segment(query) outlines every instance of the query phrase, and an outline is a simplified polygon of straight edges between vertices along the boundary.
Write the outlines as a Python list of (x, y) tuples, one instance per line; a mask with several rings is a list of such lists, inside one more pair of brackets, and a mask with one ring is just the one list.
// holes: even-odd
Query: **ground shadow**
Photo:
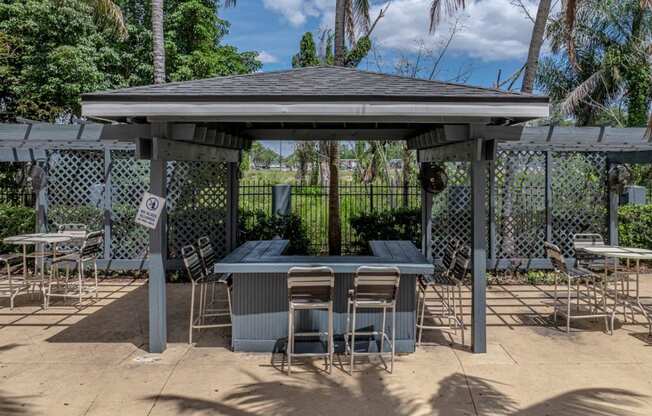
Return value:
[(7, 416), (14, 416), (29, 415), (33, 414), (33, 405), (30, 404), (30, 400), (34, 397), (32, 396), (8, 396), (4, 391), (0, 391), (0, 415)]
[[(148, 343), (148, 288), (146, 284), (142, 285), (125, 293), (113, 294), (113, 298), (110, 302), (95, 309), (77, 322), (70, 325), (46, 340), (49, 342), (62, 343), (131, 343), (138, 347), (146, 347)], [(190, 285), (184, 284), (167, 284), (167, 311), (168, 343), (188, 343), (190, 289)], [(198, 347), (228, 347), (230, 343), (230, 329), (226, 328), (199, 331), (195, 331), (193, 339)], [(56, 305), (47, 310), (56, 312)], [(130, 283), (125, 283), (126, 288)]]

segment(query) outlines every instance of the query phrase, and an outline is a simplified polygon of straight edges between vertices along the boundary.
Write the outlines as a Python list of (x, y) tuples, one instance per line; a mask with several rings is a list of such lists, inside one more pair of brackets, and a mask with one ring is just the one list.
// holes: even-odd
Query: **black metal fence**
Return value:
[(31, 192), (18, 189), (19, 190), (9, 189), (0, 189), (0, 204), (4, 204), (11, 205), (28, 207), (35, 208), (35, 194)]
[[(355, 233), (350, 224), (350, 219), (358, 215), (390, 210), (404, 207), (411, 208), (420, 208), (420, 188), (416, 185), (407, 186), (347, 184), (340, 184), (339, 188), (340, 202), (340, 215), (342, 235), (342, 249), (345, 254), (351, 254), (354, 250)], [(293, 213), (301, 218), (311, 242), (311, 251), (317, 253), (326, 253), (328, 249), (328, 202), (329, 186), (291, 185), (291, 208)], [(241, 182), (240, 187), (240, 208), (244, 210), (271, 213), (272, 201), (272, 184), (261, 182)], [(248, 221), (255, 221), (255, 218), (249, 218)]]

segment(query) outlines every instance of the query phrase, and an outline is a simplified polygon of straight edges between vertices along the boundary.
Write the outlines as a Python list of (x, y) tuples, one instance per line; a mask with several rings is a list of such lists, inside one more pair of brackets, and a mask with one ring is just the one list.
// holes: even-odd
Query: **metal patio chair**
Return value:
[[(460, 249), (460, 243), (456, 240), (450, 240), (446, 245), (442, 258), (441, 264), (435, 264), (435, 272), (431, 275), (423, 275), (418, 277), (418, 289), (417, 306), (416, 310), (418, 315), (417, 323), (416, 327), (418, 332), (417, 345), (421, 344), (423, 330), (451, 328), (453, 323), (456, 332), (458, 327), (463, 328), (461, 295), (461, 286), (452, 277), (453, 271), (458, 250)], [(429, 290), (435, 295), (435, 299), (439, 304), (441, 318), (448, 321), (448, 325), (428, 325), (424, 324), (426, 317), (426, 304)], [(459, 317), (456, 306), (456, 294), (459, 305)], [(462, 344), (464, 344), (464, 331), (462, 331)]]
[[(45, 304), (45, 308), (49, 307), (51, 297), (73, 298), (77, 298), (80, 305), (85, 297), (93, 297), (98, 298), (98, 273), (97, 260), (101, 255), (103, 244), (103, 231), (95, 231), (87, 234), (81, 246), (78, 250), (58, 256), (54, 254), (51, 259), (51, 268), (45, 295), (46, 299)], [(85, 280), (84, 273), (85, 267), (88, 263), (92, 263), (94, 280), (94, 283), (89, 285)], [(65, 267), (66, 271), (66, 276), (62, 278), (58, 275), (60, 267)], [(70, 276), (70, 271), (71, 267), (77, 269), (77, 279)]]
[[(591, 271), (580, 267), (569, 267), (566, 262), (559, 247), (549, 242), (544, 242), (544, 249), (548, 258), (550, 259), (555, 271), (554, 298), (554, 320), (556, 326), (558, 313), (563, 313), (566, 317), (566, 332), (570, 333), (570, 322), (574, 319), (581, 319), (604, 318), (606, 331), (613, 333), (613, 327), (609, 328), (609, 318), (611, 315), (607, 310), (605, 284), (604, 280)], [(583, 285), (587, 288), (585, 298), (592, 309), (590, 313), (580, 313), (580, 307), (581, 299), (583, 295), (579, 287)], [(558, 295), (558, 287), (561, 281), (567, 286), (566, 297), (566, 307), (564, 311), (560, 308), (562, 304)], [(577, 309), (577, 313), (573, 315), (572, 308), (573, 299), (572, 296), (574, 285), (576, 289), (575, 301)], [(600, 287), (601, 301), (601, 306), (598, 302), (597, 289), (598, 285)], [(593, 296), (590, 295), (589, 288), (593, 287)]]
[(10, 300), (10, 309), (14, 309), (14, 300), (17, 295), (30, 290), (30, 283), (25, 278), (23, 272), (23, 257), (19, 254), (2, 254), (0, 257), (0, 297), (8, 297)]
[[(232, 311), (231, 298), (233, 290), (232, 280), (232, 276), (230, 274), (210, 279), (210, 294), (208, 302), (212, 305), (220, 304), (222, 305), (221, 309), (224, 313), (224, 305), (228, 306), (229, 315), (232, 316)], [(208, 236), (203, 236), (198, 239), (197, 244), (197, 248), (203, 265), (205, 277), (214, 275), (214, 266), (217, 261), (217, 256), (210, 239)], [(218, 286), (225, 285), (226, 294), (227, 296), (226, 300), (218, 299), (216, 294)]]
[[(187, 245), (182, 248), (182, 257), (192, 285), (191, 292), (189, 339), (189, 344), (192, 344), (193, 330), (198, 329), (232, 327), (230, 304), (230, 295), (227, 287), (228, 308), (216, 307), (215, 302), (208, 302), (208, 292), (209, 286), (216, 284), (222, 284), (227, 285), (227, 276), (219, 274), (206, 274), (204, 264), (197, 250), (191, 245)], [(210, 323), (206, 323), (207, 318), (221, 318), (228, 317), (228, 322)], [(198, 313), (196, 314), (195, 308), (197, 308)]]
[[(390, 373), (393, 372), (395, 352), (396, 307), (400, 280), (400, 272), (398, 268), (394, 267), (360, 266), (357, 270), (354, 277), (353, 288), (349, 292), (347, 307), (347, 331), (345, 335), (345, 351), (350, 357), (350, 374), (354, 372), (354, 360), (356, 356), (377, 356), (382, 357), (389, 354), (391, 359)], [(382, 309), (382, 325), (380, 330), (360, 331), (356, 328), (357, 314), (358, 309)], [(355, 340), (357, 335), (376, 336), (380, 337), (380, 344), (378, 352), (355, 352)], [(386, 322), (387, 309), (391, 309), (391, 338), (388, 336)], [(390, 352), (384, 352), (384, 345), (386, 341), (390, 344)]]
[[(335, 277), (334, 271), (328, 267), (292, 267), (288, 272), (287, 284), (288, 288), (288, 341), (286, 351), (288, 362), (288, 374), (291, 374), (292, 357), (324, 357), (327, 362), (328, 373), (332, 373), (334, 346), (333, 308)], [(327, 331), (295, 332), (295, 311), (327, 310)], [(315, 337), (327, 336), (326, 352), (308, 353), (295, 353), (295, 337)]]

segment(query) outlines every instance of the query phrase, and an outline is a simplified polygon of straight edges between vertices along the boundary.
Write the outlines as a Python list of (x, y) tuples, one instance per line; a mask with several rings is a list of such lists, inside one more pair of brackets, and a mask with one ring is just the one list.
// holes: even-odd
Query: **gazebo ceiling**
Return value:
[[(428, 127), (423, 124), (477, 123), (482, 124), (511, 124), (548, 116), (548, 97), (508, 92), (492, 89), (376, 73), (341, 67), (323, 66), (282, 71), (223, 77), (129, 88), (82, 95), (82, 108), (84, 116), (124, 121), (143, 119), (154, 121), (183, 121), (233, 123), (233, 127), (267, 133), (271, 130), (286, 130), (277, 134), (278, 138), (292, 132), (293, 128), (283, 123), (302, 123), (301, 130), (294, 132), (300, 137), (304, 127), (325, 129), (325, 135), (334, 127), (327, 127), (321, 123), (349, 123), (336, 126), (339, 134), (345, 135), (354, 130), (350, 123), (369, 123), (361, 132), (369, 135), (368, 127), (381, 130), (387, 122), (402, 130), (402, 137)], [(252, 123), (266, 123), (263, 128)]]

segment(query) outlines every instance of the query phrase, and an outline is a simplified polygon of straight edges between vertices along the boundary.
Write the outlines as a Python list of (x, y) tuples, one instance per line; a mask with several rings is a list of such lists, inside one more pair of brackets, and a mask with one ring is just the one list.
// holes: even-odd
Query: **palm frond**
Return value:
[(641, 9), (642, 8), (647, 8), (652, 9), (652, 0), (640, 0)]
[(369, 13), (370, 7), (369, 0), (353, 0), (353, 11), (355, 18), (356, 28), (360, 29), (366, 33), (369, 29), (370, 23), (370, 17)]
[(123, 39), (127, 37), (127, 28), (122, 11), (118, 5), (112, 0), (87, 0), (92, 7), (97, 18), (105, 20), (114, 27), (119, 37)]
[(351, 45), (353, 45), (355, 41), (356, 29), (356, 25), (354, 12), (353, 7), (353, 0), (345, 0), (345, 31)]
[(224, 7), (235, 7), (237, 4), (237, 0), (224, 0)]
[(429, 30), (431, 33), (434, 32), (437, 26), (441, 20), (442, 14), (442, 8), (449, 17), (458, 11), (465, 8), (466, 0), (432, 0), (429, 13), (430, 17), (430, 23)]
[(590, 76), (569, 93), (560, 105), (560, 110), (566, 114), (570, 114), (592, 94), (600, 84), (604, 84), (605, 80), (605, 75), (603, 70), (598, 70)]

